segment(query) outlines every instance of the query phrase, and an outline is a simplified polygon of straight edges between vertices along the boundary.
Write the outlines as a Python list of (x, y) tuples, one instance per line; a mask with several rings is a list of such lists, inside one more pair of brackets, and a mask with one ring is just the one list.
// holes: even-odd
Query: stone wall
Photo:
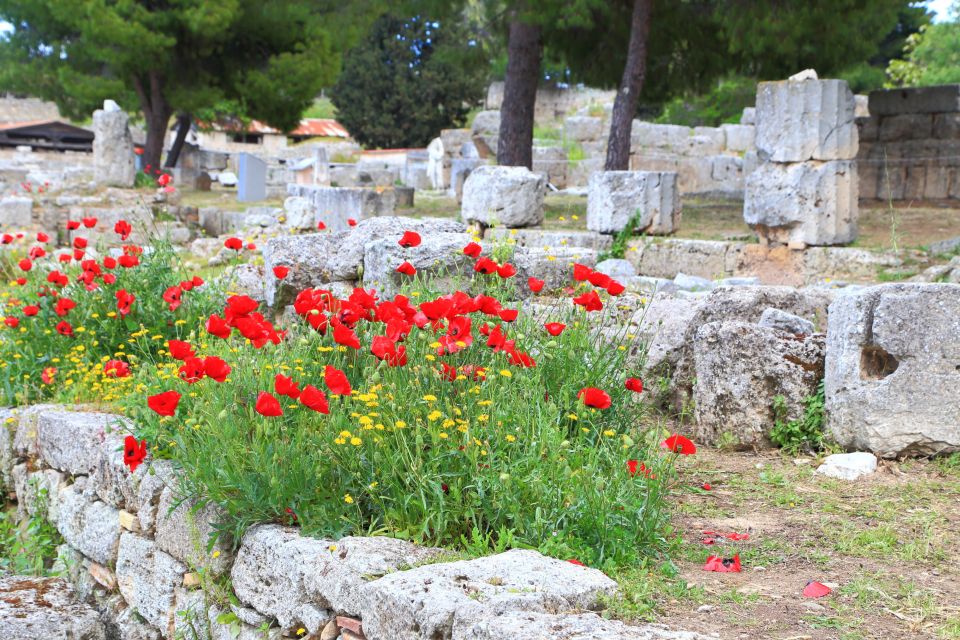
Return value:
[[(212, 534), (221, 514), (216, 507), (182, 499), (174, 467), (167, 461), (148, 461), (131, 474), (122, 462), (122, 441), (130, 425), (120, 416), (45, 406), (3, 411), (0, 433), (0, 489), (14, 493), (22, 516), (39, 512), (39, 491), (46, 492), (46, 516), (67, 541), (60, 547), (58, 565), (77, 597), (99, 611), (99, 626), (94, 630), (86, 618), (83, 639), (155, 640), (181, 638), (241, 639), (295, 637), (385, 640), (493, 640), (505, 637), (544, 637), (540, 631), (549, 627), (552, 637), (613, 637), (631, 640), (706, 640), (704, 636), (652, 626), (631, 627), (591, 612), (618, 589), (615, 582), (597, 570), (546, 557), (531, 550), (515, 550), (476, 560), (445, 562), (441, 550), (383, 537), (349, 537), (337, 540), (303, 537), (296, 528), (270, 524), (254, 525), (237, 543)], [(31, 618), (14, 603), (0, 627), (15, 638), (24, 637)], [(70, 604), (58, 601), (66, 616)]]
[(44, 101), (38, 98), (20, 97), (5, 95), (0, 98), (0, 124), (27, 122), (31, 121), (60, 119), (60, 113), (55, 103)]
[[(612, 104), (616, 95), (616, 90), (605, 90), (579, 86), (568, 87), (547, 86), (537, 89), (535, 108), (535, 120), (540, 121), (557, 120), (578, 109), (585, 108), (595, 105)], [(485, 102), (485, 109), (492, 110), (499, 110), (503, 101), (504, 85), (502, 81), (490, 83)]]
[(861, 199), (899, 200), (960, 199), (960, 84), (943, 86), (875, 91), (869, 95), (869, 116), (856, 118), (860, 137), (860, 149), (857, 157)]

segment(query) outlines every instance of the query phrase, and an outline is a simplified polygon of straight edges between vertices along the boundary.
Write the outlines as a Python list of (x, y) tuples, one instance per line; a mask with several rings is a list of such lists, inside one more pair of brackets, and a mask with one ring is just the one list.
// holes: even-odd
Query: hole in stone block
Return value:
[(895, 357), (880, 347), (876, 346), (863, 347), (861, 354), (861, 377), (872, 379), (882, 379), (888, 376), (897, 370), (899, 363)]

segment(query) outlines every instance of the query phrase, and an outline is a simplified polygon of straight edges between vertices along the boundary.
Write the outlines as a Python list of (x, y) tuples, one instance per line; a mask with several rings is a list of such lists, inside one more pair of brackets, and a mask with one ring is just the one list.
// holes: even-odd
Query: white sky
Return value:
[(927, 4), (929, 9), (937, 14), (933, 20), (938, 22), (946, 20), (949, 16), (949, 10), (954, 0), (930, 0)]

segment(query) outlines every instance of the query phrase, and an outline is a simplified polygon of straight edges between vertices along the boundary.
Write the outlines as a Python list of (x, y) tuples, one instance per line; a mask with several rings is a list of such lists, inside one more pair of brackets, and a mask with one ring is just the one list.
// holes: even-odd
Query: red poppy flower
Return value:
[(625, 291), (625, 286), (615, 280), (611, 280), (609, 284), (606, 287), (607, 293), (613, 296), (617, 296)]
[(231, 333), (231, 327), (226, 321), (215, 314), (212, 314), (208, 319), (206, 323), (206, 331), (212, 335), (224, 339), (228, 338)]
[(413, 277), (417, 272), (416, 268), (410, 263), (405, 261), (396, 268), (396, 272), (405, 275)]
[(626, 465), (629, 475), (634, 476), (638, 473), (638, 469), (639, 461), (634, 459), (631, 459), (626, 462)]
[(402, 345), (398, 348), (396, 344), (386, 336), (375, 336), (371, 343), (371, 353), (380, 360), (387, 362), (389, 366), (403, 366), (407, 363), (406, 348)]
[(119, 256), (118, 261), (120, 265), (125, 268), (131, 268), (136, 266), (140, 264), (138, 256), (133, 255), (124, 255), (120, 257)]
[(592, 290), (582, 295), (574, 298), (573, 297), (573, 302), (578, 305), (583, 306), (586, 312), (602, 310), (603, 306), (598, 294)]
[(84, 227), (88, 228), (92, 228), (96, 226), (98, 219), (95, 217), (82, 217), (81, 221)]
[(356, 220), (352, 218), (348, 218), (347, 223), (350, 227), (354, 227), (357, 225), (357, 221)]
[(302, 405), (314, 411), (325, 414), (329, 414), (329, 405), (325, 394), (313, 385), (306, 385), (300, 394), (299, 400)]
[(41, 379), (43, 383), (49, 385), (53, 383), (55, 375), (56, 375), (57, 369), (53, 367), (47, 367), (43, 369), (41, 375)]
[(28, 280), (24, 277), (20, 277), (16, 279), (16, 281), (17, 285), (22, 286), (26, 285), (27, 281)]
[(204, 360), (204, 373), (209, 377), (219, 383), (224, 382), (231, 371), (231, 367), (222, 359), (216, 356), (207, 356)]
[(38, 242), (45, 243), (49, 241), (49, 235), (45, 233), (41, 232), (38, 232), (36, 238)]
[(741, 565), (738, 553), (731, 558), (722, 558), (715, 556), (709, 556), (703, 568), (704, 571), (720, 572), (724, 573), (729, 572), (741, 572)]
[(73, 241), (73, 247), (76, 249), (84, 249), (87, 247), (88, 243), (87, 239), (82, 237), (76, 237)]
[(24, 272), (28, 272), (32, 269), (33, 265), (32, 261), (27, 258), (22, 258), (18, 263), (19, 268)]
[(553, 322), (549, 322), (544, 325), (547, 332), (552, 336), (559, 336), (563, 332), (567, 325), (561, 323)]
[(163, 173), (157, 180), (159, 186), (165, 187), (171, 182), (172, 178), (170, 174)]
[(201, 358), (193, 357), (189, 357), (184, 360), (184, 364), (178, 369), (178, 376), (189, 384), (194, 384), (203, 378), (205, 374), (204, 362)]
[(587, 280), (594, 286), (602, 288), (606, 288), (612, 280), (609, 276), (600, 272), (594, 271), (589, 274)]
[(81, 261), (84, 257), (86, 252), (82, 249), (74, 249), (73, 254), (73, 259), (77, 261)]
[(587, 280), (592, 272), (592, 269), (584, 265), (579, 263), (574, 263), (573, 276), (574, 280), (579, 281), (583, 281)]
[(66, 223), (66, 228), (71, 231), (79, 229), (81, 225), (80, 221), (74, 220), (68, 220)]
[(576, 559), (568, 559), (567, 562), (578, 566), (585, 567), (586, 565), (580, 561)]
[(117, 259), (110, 256), (108, 256), (103, 259), (103, 268), (110, 270), (114, 269), (117, 265)]
[(229, 237), (224, 243), (225, 248), (239, 252), (243, 247), (243, 242), (239, 238), (233, 237)]
[(130, 223), (125, 220), (120, 220), (115, 224), (114, 228), (114, 232), (118, 234), (122, 241), (126, 241), (132, 233), (132, 227)]
[(255, 244), (251, 242), (246, 244), (246, 249), (250, 251), (256, 251), (257, 247), (256, 244)]
[(474, 271), (487, 275), (495, 273), (498, 271), (498, 267), (497, 263), (488, 257), (482, 257), (475, 262)]
[(280, 404), (277, 398), (266, 392), (259, 392), (255, 406), (256, 412), (266, 417), (277, 417), (283, 414)]
[(329, 365), (325, 366), (324, 381), (332, 394), (337, 395), (349, 396), (353, 392), (348, 379), (344, 372)]
[(708, 491), (712, 490), (712, 487), (710, 483), (703, 483), (702, 488), (703, 490)]
[(342, 345), (356, 349), (360, 348), (360, 343), (356, 333), (351, 329), (342, 323), (338, 323), (334, 326), (333, 337), (335, 342)]
[(809, 581), (803, 590), (802, 595), (809, 598), (818, 598), (826, 596), (832, 592), (831, 588), (817, 581)]
[(162, 297), (168, 303), (170, 312), (175, 310), (182, 304), (182, 289), (178, 286), (172, 286), (165, 291)]
[(298, 384), (291, 378), (278, 373), (275, 377), (275, 389), (276, 393), (289, 397), (292, 399), (297, 399), (301, 393)]
[(135, 296), (129, 293), (125, 290), (121, 289), (116, 292), (115, 296), (117, 299), (117, 307), (118, 311), (123, 318), (130, 313), (131, 306), (135, 300)]
[(254, 300), (248, 296), (242, 295), (234, 295), (227, 298), (227, 307), (230, 313), (236, 316), (244, 316), (250, 314), (258, 308), (259, 304)]
[(591, 387), (587, 387), (581, 389), (576, 396), (581, 399), (586, 406), (599, 409), (608, 409), (611, 405), (611, 398), (606, 392), (600, 389)]
[(126, 362), (119, 360), (110, 360), (105, 363), (103, 370), (105, 376), (112, 378), (121, 378), (128, 377), (131, 373), (130, 367)]
[(528, 286), (531, 291), (535, 293), (539, 293), (544, 287), (546, 281), (531, 277), (528, 280)]
[(507, 279), (514, 276), (517, 272), (515, 267), (512, 264), (506, 263), (497, 268), (497, 272), (498, 276), (504, 279)]
[(73, 336), (73, 330), (72, 325), (68, 322), (64, 320), (58, 323), (55, 328), (60, 335), (69, 336)]
[(274, 267), (273, 268), (273, 273), (276, 278), (281, 280), (286, 278), (289, 273), (290, 269), (286, 266), (279, 265)]
[(138, 442), (134, 436), (127, 435), (124, 442), (123, 461), (132, 474), (147, 456), (147, 446), (146, 439)]
[(482, 251), (482, 246), (475, 242), (471, 242), (465, 246), (463, 250), (464, 254), (470, 257), (475, 258), (479, 257)]
[(193, 347), (188, 342), (177, 340), (168, 340), (168, 347), (171, 357), (181, 361), (194, 356)]
[(176, 412), (177, 406), (181, 397), (180, 393), (171, 390), (148, 397), (148, 407), (161, 416), (173, 416)]
[(627, 378), (625, 382), (625, 388), (636, 393), (641, 393), (643, 390), (643, 383), (641, 379), (637, 378)]
[(76, 307), (76, 302), (66, 297), (60, 297), (57, 301), (54, 310), (57, 316), (63, 317), (67, 315), (70, 310)]
[(696, 453), (696, 447), (694, 443), (682, 435), (674, 434), (662, 442), (662, 446), (671, 451), (683, 455), (691, 455)]
[(40, 312), (39, 306), (33, 305), (27, 305), (23, 307), (23, 311), (24, 315), (30, 317), (35, 316)]
[(20, 322), (18, 318), (14, 316), (8, 316), (4, 319), (4, 323), (9, 327), (14, 328), (18, 327)]
[(9, 244), (13, 242), (14, 238), (13, 236), (7, 233), (4, 233), (0, 239), (0, 243), (5, 244), (3, 245)]
[(498, 317), (505, 322), (514, 322), (517, 318), (519, 313), (518, 310), (505, 309), (498, 312)]
[(398, 241), (399, 245), (405, 248), (409, 248), (419, 246), (422, 240), (420, 235), (413, 231), (404, 231), (403, 237)]
[(317, 224), (317, 229), (322, 231), (326, 229), (326, 226), (324, 222), (323, 221), (319, 221)]

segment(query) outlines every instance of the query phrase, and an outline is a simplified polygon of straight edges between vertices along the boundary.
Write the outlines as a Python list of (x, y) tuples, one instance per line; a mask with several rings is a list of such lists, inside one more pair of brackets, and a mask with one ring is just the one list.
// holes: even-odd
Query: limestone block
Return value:
[(960, 394), (956, 393), (957, 364), (960, 358), (960, 284), (889, 284), (868, 288), (839, 298), (831, 305), (827, 335), (827, 353), (825, 381), (827, 425), (834, 438), (846, 448), (869, 451), (886, 458), (907, 455), (932, 455), (960, 451)]
[(728, 152), (743, 153), (755, 149), (756, 127), (752, 125), (742, 124), (721, 124), (720, 129), (724, 132), (725, 140), (725, 147)]
[(533, 172), (523, 167), (481, 166), (471, 172), (464, 186), (463, 201), (461, 212), (461, 218), (466, 221), (479, 223), (484, 226), (502, 225), (509, 228), (535, 226), (543, 222), (543, 202), (546, 186), (545, 176)]
[(104, 108), (93, 112), (93, 129), (95, 137), (93, 142), (94, 178), (97, 183), (112, 186), (129, 188), (133, 186), (136, 173), (133, 141), (129, 128), (129, 117), (112, 100), (104, 102)]
[(13, 230), (28, 227), (32, 224), (32, 210), (33, 202), (31, 198), (11, 197), (0, 199), (0, 228)]
[(960, 85), (952, 84), (948, 85), (914, 88), (903, 88), (873, 91), (869, 95), (869, 111), (872, 116), (925, 113), (955, 113), (960, 112)]
[(587, 209), (587, 228), (592, 231), (611, 234), (621, 231), (635, 218), (635, 231), (654, 235), (668, 234), (675, 231), (679, 225), (681, 213), (680, 200), (676, 173), (629, 171), (604, 171), (592, 174), (589, 185)]
[(66, 542), (86, 556), (99, 563), (108, 566), (112, 565), (116, 557), (120, 535), (119, 514), (118, 510), (98, 500), (89, 501), (75, 484), (61, 487), (58, 494), (59, 510), (56, 526)]
[(119, 551), (116, 564), (116, 575), (120, 593), (131, 607), (149, 623), (161, 631), (165, 637), (173, 637), (176, 607), (175, 602), (176, 593), (187, 567), (156, 547), (153, 541), (132, 533), (123, 533), (120, 539)]
[(603, 118), (599, 117), (583, 116), (572, 116), (564, 119), (564, 137), (567, 141), (576, 142), (592, 141), (601, 139), (604, 135), (604, 129)]
[(38, 443), (40, 455), (46, 464), (54, 468), (73, 474), (89, 474), (96, 468), (100, 456), (102, 443), (111, 431), (126, 429), (123, 417), (112, 414), (51, 410), (40, 413), (38, 421)]
[(757, 116), (756, 145), (761, 158), (775, 162), (799, 162), (809, 160), (850, 160), (857, 156), (858, 136), (854, 117), (855, 101), (845, 80), (816, 80), (759, 82), (757, 90)]
[(168, 486), (161, 493), (157, 514), (155, 539), (157, 548), (193, 569), (204, 569), (214, 576), (218, 576), (228, 570), (232, 561), (231, 543), (224, 535), (214, 536), (216, 524), (224, 518), (223, 512), (211, 503), (200, 504), (195, 500), (178, 497), (173, 487)]
[(416, 247), (406, 248), (399, 246), (397, 237), (381, 238), (368, 243), (364, 250), (363, 275), (363, 287), (375, 289), (381, 297), (391, 298), (398, 293), (404, 282), (411, 282), (411, 277), (396, 272), (396, 268), (405, 261), (413, 265), (419, 275), (429, 276), (438, 287), (444, 282), (452, 283), (459, 277), (470, 276), (474, 260), (463, 254), (463, 248), (473, 240), (467, 233), (432, 233), (422, 237), (422, 243)]
[(823, 370), (825, 336), (820, 334), (799, 338), (793, 334), (746, 322), (713, 322), (702, 325), (696, 333), (693, 346), (695, 380), (694, 392), (696, 425), (693, 431), (695, 441), (714, 444), (730, 438), (741, 448), (752, 448), (770, 446), (768, 435), (775, 422), (774, 397), (784, 397), (787, 420), (799, 419), (803, 414), (805, 397), (815, 395)]
[(857, 238), (858, 194), (856, 163), (851, 161), (811, 162), (784, 164), (770, 162), (763, 163), (747, 177), (743, 219), (766, 241), (786, 244), (803, 243), (810, 245), (847, 244)]
[(91, 606), (78, 602), (76, 595), (63, 579), (55, 578), (39, 578), (16, 576), (0, 577), (0, 636), (5, 640), (35, 640), (39, 638), (59, 638), (79, 640), (105, 640), (107, 636), (98, 611)]

